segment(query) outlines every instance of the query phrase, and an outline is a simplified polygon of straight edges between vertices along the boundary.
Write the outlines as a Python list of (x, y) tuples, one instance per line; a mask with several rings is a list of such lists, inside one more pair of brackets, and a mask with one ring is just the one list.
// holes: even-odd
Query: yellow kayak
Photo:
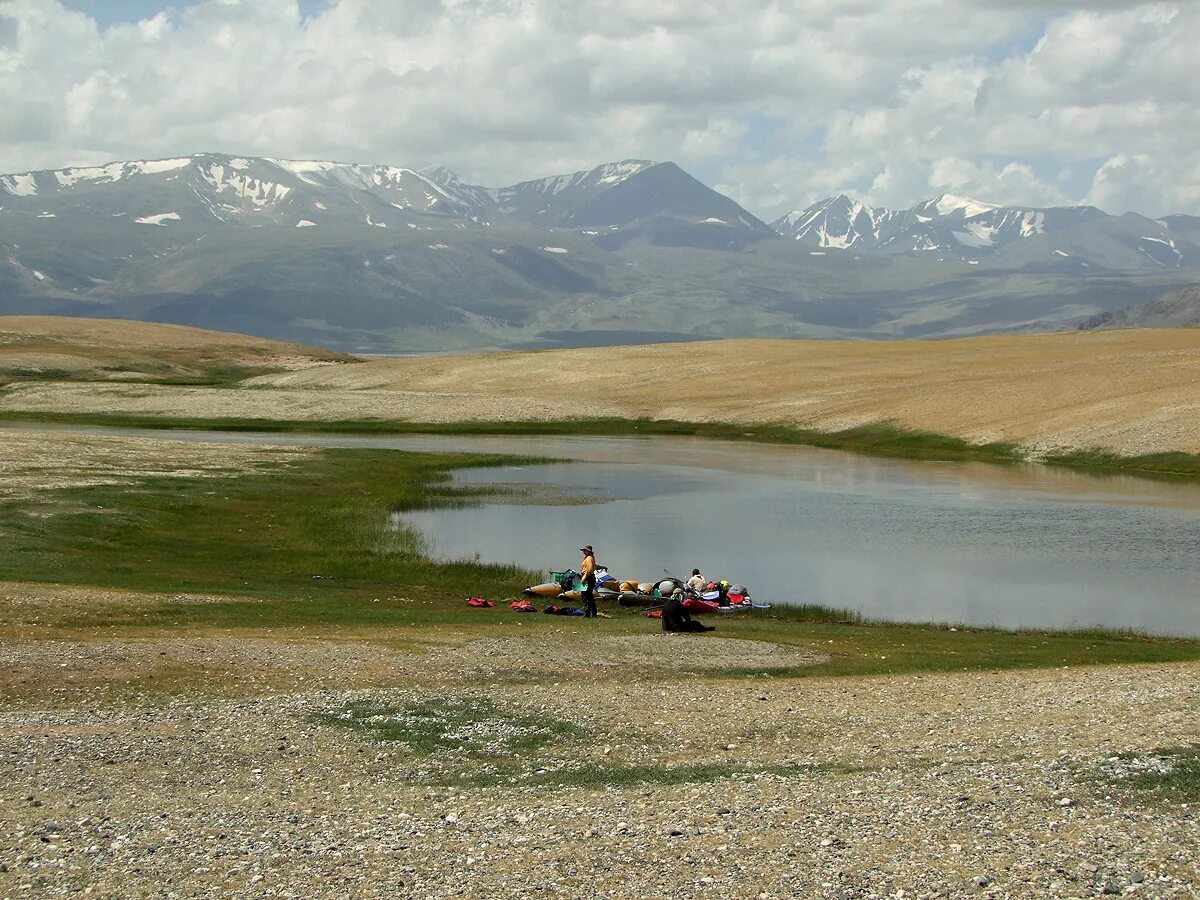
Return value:
[(547, 597), (557, 597), (562, 591), (561, 585), (556, 582), (549, 582), (525, 588), (524, 593), (528, 595)]

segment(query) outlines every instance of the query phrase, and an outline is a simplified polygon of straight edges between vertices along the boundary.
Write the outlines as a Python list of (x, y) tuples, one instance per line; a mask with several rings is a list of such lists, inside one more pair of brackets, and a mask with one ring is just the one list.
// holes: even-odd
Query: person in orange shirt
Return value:
[(580, 575), (583, 586), (582, 596), (585, 606), (584, 613), (586, 617), (597, 617), (597, 610), (595, 598), (596, 571), (596, 563), (592, 545), (585, 545), (579, 549), (584, 554), (580, 569)]

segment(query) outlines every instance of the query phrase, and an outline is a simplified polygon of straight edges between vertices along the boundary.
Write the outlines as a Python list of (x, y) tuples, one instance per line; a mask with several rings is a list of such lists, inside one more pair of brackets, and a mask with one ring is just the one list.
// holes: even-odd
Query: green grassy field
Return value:
[[(637, 634), (658, 628), (637, 609), (610, 608), (611, 618), (592, 622), (512, 613), (504, 604), (490, 610), (471, 610), (463, 600), (473, 594), (501, 600), (546, 577), (543, 572), (466, 560), (442, 563), (430, 558), (417, 533), (388, 525), (390, 513), (441, 504), (479, 501), (480, 496), (461, 497), (448, 481), (451, 469), (495, 465), (513, 458), (329, 448), (287, 465), (268, 462), (252, 473), (214, 479), (144, 479), (135, 487), (64, 488), (35, 511), (10, 503), (0, 519), (0, 581), (92, 585), (146, 592), (200, 592), (217, 596), (205, 603), (161, 603), (38, 610), (38, 636), (127, 635), (202, 632), (284, 633), (293, 630), (401, 644), (432, 628), (464, 635), (529, 635), (567, 627), (611, 634)], [(813, 608), (720, 617), (717, 635), (792, 645), (828, 655), (828, 662), (769, 672), (736, 668), (707, 674), (723, 677), (770, 678), (1187, 660), (1200, 658), (1200, 642), (1101, 632), (1043, 633), (856, 622), (835, 611)], [(28, 608), (0, 604), (0, 634), (18, 635), (30, 624)]]

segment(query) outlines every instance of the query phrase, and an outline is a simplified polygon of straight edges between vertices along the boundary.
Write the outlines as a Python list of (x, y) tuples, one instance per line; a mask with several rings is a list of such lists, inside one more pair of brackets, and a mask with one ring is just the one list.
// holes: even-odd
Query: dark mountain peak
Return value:
[(1167, 328), (1172, 327), (1200, 327), (1200, 284), (1194, 284), (1165, 294), (1144, 303), (1113, 311), (1100, 313), (1085, 320), (1076, 327), (1080, 330), (1113, 329), (1147, 327)]
[(441, 165), (437, 165), (419, 170), (419, 174), (437, 183), (448, 186), (458, 185), (462, 183), (461, 179), (458, 174), (446, 167)]

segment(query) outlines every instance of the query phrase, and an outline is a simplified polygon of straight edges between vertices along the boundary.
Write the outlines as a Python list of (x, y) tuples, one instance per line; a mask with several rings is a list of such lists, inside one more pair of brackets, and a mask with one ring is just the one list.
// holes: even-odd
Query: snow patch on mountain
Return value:
[(176, 212), (167, 212), (134, 219), (137, 224), (146, 224), (166, 227), (168, 221), (179, 221), (182, 217)]
[(1024, 214), (1019, 234), (1023, 237), (1028, 237), (1032, 235), (1044, 233), (1045, 229), (1045, 214), (1039, 211), (1035, 211)]
[(263, 207), (280, 201), (287, 197), (293, 190), (288, 186), (242, 174), (231, 166), (229, 171), (221, 164), (210, 164), (200, 168), (200, 176), (212, 186), (217, 193), (230, 193), (258, 207)]
[(192, 162), (192, 157), (146, 161), (138, 161), (132, 164), (132, 170), (129, 174), (137, 173), (150, 175), (167, 173), (185, 168)]
[(982, 223), (968, 223), (966, 230), (956, 230), (952, 232), (954, 236), (958, 241), (966, 246), (978, 248), (992, 246), (995, 242), (993, 238), (996, 229)]
[(0, 176), (0, 188), (10, 195), (23, 197), (28, 196), (35, 196), (37, 192), (37, 185), (33, 173)]
[(643, 160), (630, 160), (619, 163), (606, 165), (599, 168), (600, 176), (597, 180), (597, 184), (618, 184), (654, 165), (654, 163)]
[(988, 203), (948, 193), (944, 193), (930, 202), (939, 215), (946, 216), (958, 211), (962, 211), (965, 217), (969, 218), (1000, 208), (999, 204)]
[(315, 227), (316, 223), (310, 220), (304, 219), (297, 221), (296, 228), (311, 227)]

